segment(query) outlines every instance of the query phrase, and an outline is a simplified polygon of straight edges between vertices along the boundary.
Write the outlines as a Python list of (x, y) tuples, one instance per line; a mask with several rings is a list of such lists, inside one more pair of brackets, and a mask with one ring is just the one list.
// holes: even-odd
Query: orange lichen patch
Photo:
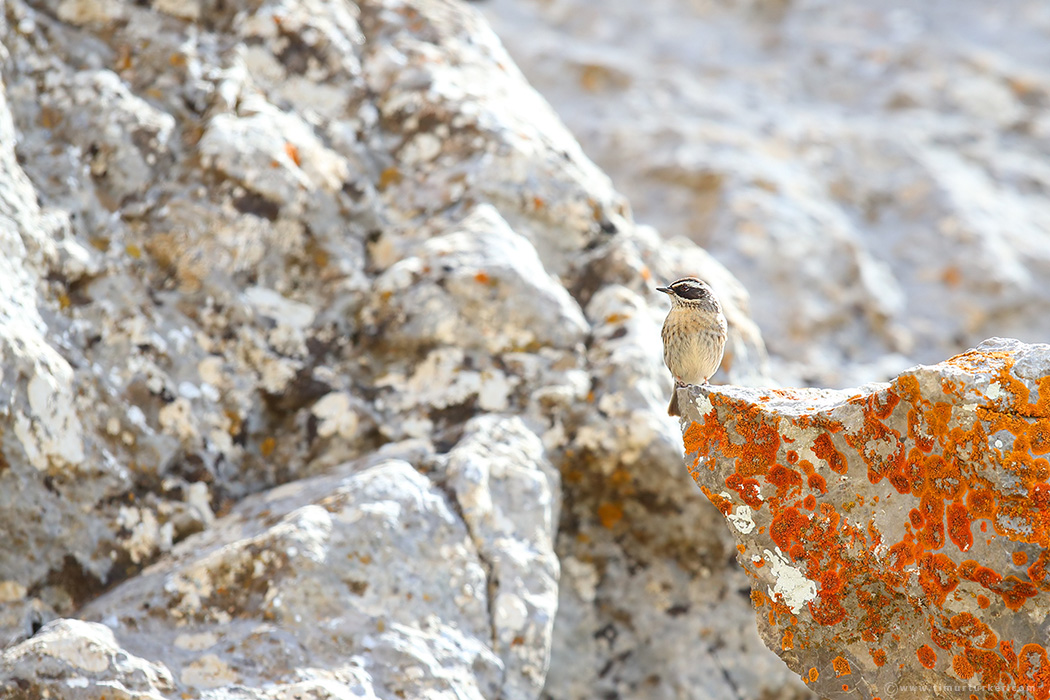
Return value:
[(778, 491), (778, 496), (782, 498), (789, 493), (801, 490), (803, 482), (802, 477), (799, 473), (778, 464), (773, 466), (769, 471), (766, 478), (768, 482), (776, 487)]
[(781, 641), (781, 646), (782, 650), (789, 650), (794, 648), (794, 632), (790, 627), (784, 631)]
[(608, 502), (600, 504), (597, 510), (597, 515), (604, 528), (612, 528), (623, 518), (623, 511), (621, 506), (617, 504)]
[(909, 520), (912, 527), (917, 530), (921, 529), (923, 527), (925, 520), (921, 512), (917, 509), (914, 508), (909, 511)]
[(979, 676), (981, 684), (988, 685), (998, 682), (1002, 673), (1006, 670), (1005, 662), (999, 655), (992, 651), (968, 646), (965, 651), (966, 658)]
[(1044, 549), (1040, 554), (1036, 561), (1027, 568), (1027, 573), (1030, 580), (1040, 585), (1047, 577), (1046, 566), (1048, 559), (1048, 552)]
[(937, 550), (944, 546), (944, 505), (941, 499), (927, 493), (923, 495), (920, 501), (920, 509), (926, 522), (923, 530), (919, 533), (918, 540), (926, 550)]
[(483, 271), (478, 271), (474, 276), (474, 280), (480, 284), (488, 285), (491, 281), (491, 277), (487, 273)]
[(1018, 657), (1018, 665), (1017, 680), (1026, 685), (1032, 685), (1038, 690), (1036, 697), (1042, 700), (1050, 696), (1050, 665), (1046, 649), (1040, 645), (1033, 643), (1023, 646)]
[(970, 613), (965, 612), (954, 615), (950, 620), (948, 627), (957, 635), (959, 645), (966, 646), (972, 645), (986, 649), (993, 649), (998, 643), (998, 637), (990, 627)]
[(701, 490), (708, 499), (724, 516), (730, 514), (733, 510), (732, 501), (728, 498), (720, 494), (715, 493), (705, 486), (700, 486)]
[(943, 553), (933, 554), (924, 554), (920, 561), (919, 583), (931, 601), (938, 607), (942, 606), (948, 594), (958, 586), (959, 580), (954, 562)]
[(978, 604), (981, 609), (987, 609), (990, 605), (990, 599), (983, 595), (978, 595), (977, 598)]
[(836, 677), (851, 675), (851, 667), (847, 659), (846, 659), (841, 656), (837, 656), (832, 660), (832, 665), (836, 673)]
[(869, 653), (871, 656), (873, 663), (878, 667), (885, 665), (888, 656), (884, 650), (876, 648), (869, 648)]
[(1031, 451), (1038, 456), (1050, 452), (1050, 420), (1044, 419), (1035, 422), (1028, 428), (1028, 437)]
[(954, 503), (948, 506), (947, 518), (948, 532), (951, 540), (961, 552), (966, 552), (973, 546), (973, 537), (971, 531), (971, 525), (966, 508), (960, 504)]
[(928, 645), (924, 644), (918, 648), (916, 654), (920, 663), (926, 668), (931, 669), (935, 666), (937, 657), (936, 652)]
[(826, 481), (823, 476), (815, 473), (808, 476), (807, 485), (813, 490), (818, 492), (823, 495), (827, 493)]
[(1023, 606), (1027, 599), (1035, 596), (1038, 590), (1033, 584), (1022, 581), (1014, 576), (1008, 576), (1005, 580), (1006, 585), (1001, 588), (997, 591), (1002, 598), (1004, 603), (1010, 610), (1017, 611)]
[(847, 470), (847, 463), (845, 458), (840, 451), (836, 449), (830, 437), (827, 433), (823, 433), (818, 436), (813, 445), (813, 451), (815, 455), (826, 462), (831, 470), (839, 474), (845, 474)]
[(794, 464), (798, 462), (799, 458), (798, 453), (794, 450), (788, 450), (786, 453), (786, 459), (789, 464)]
[(756, 509), (761, 509), (763, 502), (759, 483), (756, 479), (750, 478), (742, 478), (738, 473), (733, 473), (724, 481), (727, 487), (737, 492), (741, 500), (749, 506)]
[(953, 670), (957, 677), (964, 680), (971, 678), (974, 674), (974, 669), (972, 665), (962, 653), (957, 655), (953, 656), (952, 663)]
[(967, 507), (970, 517), (975, 520), (980, 519), (992, 519), (995, 515), (995, 497), (993, 492), (989, 490), (978, 488), (971, 488), (967, 493), (966, 499)]
[(1014, 551), (1011, 556), (1013, 563), (1017, 566), (1025, 566), (1028, 561), (1028, 556), (1026, 552), (1022, 551)]
[(784, 551), (789, 550), (793, 541), (800, 539), (801, 528), (807, 523), (806, 517), (801, 515), (797, 509), (789, 507), (774, 516), (769, 533), (774, 542)]
[(816, 505), (816, 498), (811, 494), (806, 496), (803, 500), (803, 507), (806, 509), (811, 511), (815, 509)]
[(816, 682), (819, 677), (819, 672), (815, 667), (811, 667), (808, 672), (809, 682)]
[(286, 154), (297, 167), (301, 167), (302, 162), (299, 150), (295, 145), (290, 142), (285, 142), (284, 149)]

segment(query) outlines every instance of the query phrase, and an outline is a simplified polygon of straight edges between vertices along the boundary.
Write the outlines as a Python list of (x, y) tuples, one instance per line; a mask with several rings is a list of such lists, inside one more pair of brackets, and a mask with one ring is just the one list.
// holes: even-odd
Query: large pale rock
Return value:
[(722, 297), (733, 328), (719, 381), (769, 382), (763, 339), (751, 317), (748, 292), (724, 266), (684, 239), (670, 243), (633, 221), (625, 201), (522, 76), (476, 10), (452, 0), (225, 2), (11, 0), (0, 19), (0, 491), (0, 632), (4, 680), (33, 678), (37, 642), (61, 650), (98, 634), (51, 620), (82, 616), (114, 630), (99, 644), (158, 673), (133, 689), (119, 664), (100, 670), (87, 686), (68, 669), (44, 679), (43, 694), (122, 684), (131, 692), (230, 698), (450, 696), (588, 698), (603, 694), (674, 698), (704, 686), (715, 699), (802, 688), (757, 637), (717, 512), (689, 485), (674, 424), (663, 414), (671, 382), (662, 364), (657, 332), (667, 301), (653, 287), (685, 273), (709, 277)]
[(32, 699), (48, 697), (63, 700), (93, 700), (103, 696), (121, 700), (163, 700), (175, 689), (173, 679), (167, 668), (130, 654), (118, 645), (112, 631), (104, 625), (76, 620), (61, 619), (47, 624), (34, 637), (4, 651), (0, 656), (0, 693), (11, 700)]
[(1047, 202), (1050, 79), (1043, 68), (1050, 17), (1042, 0), (993, 5), (977, 0), (896, 5), (870, 0), (836, 2), (635, 0), (490, 0), (480, 5), (530, 81), (549, 99), (591, 155), (630, 199), (638, 219), (654, 225), (666, 236), (685, 235), (710, 251), (746, 285), (781, 383), (844, 387), (892, 376), (915, 362), (934, 362), (995, 334), (1039, 342), (1050, 334), (1050, 214)]
[(687, 461), (695, 481), (726, 518), (737, 544), (738, 561), (752, 579), (752, 599), (763, 638), (821, 697), (953, 698), (957, 686), (971, 684), (988, 690), (989, 697), (1044, 698), (1050, 691), (1050, 669), (1042, 626), (1050, 611), (1046, 568), (1050, 538), (1050, 347), (996, 338), (938, 365), (913, 368), (886, 384), (870, 384), (853, 391), (796, 390), (695, 387), (680, 390)]
[[(90, 604), (82, 614), (112, 626), (128, 650), (164, 660), (180, 690), (194, 692), (231, 685), (259, 688), (265, 684), (293, 685), (305, 677), (326, 677), (345, 685), (363, 684), (381, 696), (452, 692), (479, 699), (499, 694), (506, 668), (492, 649), (493, 631), (486, 567), (466, 527), (442, 493), (406, 461), (392, 458), (341, 470), (332, 475), (298, 482), (246, 500), (212, 528), (176, 547), (170, 559)], [(550, 637), (542, 633), (552, 610), (541, 616), (541, 634), (530, 636), (530, 646), (537, 644), (541, 671)], [(543, 546), (514, 531), (509, 530), (508, 541), (526, 549)]]

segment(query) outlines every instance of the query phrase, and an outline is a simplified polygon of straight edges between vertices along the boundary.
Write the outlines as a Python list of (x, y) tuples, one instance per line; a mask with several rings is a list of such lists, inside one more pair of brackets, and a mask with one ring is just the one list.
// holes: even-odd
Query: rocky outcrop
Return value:
[(713, 282), (733, 326), (720, 380), (769, 382), (765, 351), (741, 283), (695, 244), (663, 242), (654, 230), (634, 224), (625, 201), (521, 75), (477, 12), (452, 0), (366, 0), (358, 3), (71, 0), (12, 1), (0, 16), (0, 522), (0, 696), (20, 698), (156, 697), (247, 698), (333, 697), (590, 698), (598, 696), (680, 697), (703, 685), (714, 698), (806, 692), (756, 635), (718, 516), (681, 469), (681, 435), (663, 412), (671, 383), (660, 358), (658, 281), (695, 273)]
[(853, 391), (747, 389), (738, 387), (696, 387), (680, 390), (687, 461), (695, 481), (727, 519), (737, 544), (738, 561), (752, 579), (752, 598), (763, 639), (822, 697), (954, 698), (959, 687), (975, 686), (989, 697), (1050, 698), (1050, 669), (1042, 627), (1048, 612), (1047, 548), (1050, 544), (1050, 346), (995, 339), (937, 365), (916, 367), (886, 384), (870, 384)]
[(1047, 163), (1050, 87), (1044, 53), (1050, 18), (1043, 0), (1018, 0), (1006, 6), (971, 0), (889, 6), (876, 0), (844, 0), (830, 4), (782, 0), (656, 1), (640, 3), (633, 0), (489, 0), (479, 4), (532, 84), (551, 101), (588, 152), (630, 199), (637, 218), (655, 226), (667, 237), (682, 236), (699, 243), (736, 273), (751, 294), (753, 312), (770, 349), (776, 377), (783, 385), (846, 387), (893, 376), (913, 364), (937, 362), (996, 334), (1040, 343), (1050, 335), (1050, 255)]

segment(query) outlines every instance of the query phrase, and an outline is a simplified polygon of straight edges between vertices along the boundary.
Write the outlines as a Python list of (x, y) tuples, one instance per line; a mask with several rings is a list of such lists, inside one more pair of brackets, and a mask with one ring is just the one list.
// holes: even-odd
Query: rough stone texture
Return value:
[(13, 670), (0, 683), (3, 697), (13, 700), (29, 700), (44, 697), (67, 698), (71, 700), (95, 700), (101, 696), (118, 700), (161, 700), (174, 690), (174, 684), (170, 673), (165, 667), (131, 655), (118, 645), (111, 629), (100, 624), (64, 619), (48, 623), (33, 637), (4, 651), (0, 660), (4, 668)]
[(914, 367), (887, 384), (869, 384), (853, 392), (700, 387), (681, 389), (685, 446), (692, 476), (726, 518), (737, 541), (738, 561), (752, 579), (752, 597), (763, 639), (822, 697), (958, 698), (958, 686), (979, 685), (981, 698), (1050, 698), (1050, 665), (1044, 624), (1050, 613), (1047, 572), (1050, 514), (1050, 345), (1027, 345), (1014, 340), (992, 339), (939, 365)]
[[(747, 292), (727, 269), (690, 242), (665, 243), (653, 229), (635, 225), (625, 201), (521, 75), (476, 10), (450, 0), (122, 2), (118, 0), (8, 1), (0, 14), (0, 527), (0, 690), (30, 697), (193, 696), (215, 700), (375, 697), (562, 698), (805, 695), (801, 682), (760, 642), (719, 518), (681, 468), (681, 435), (663, 412), (670, 385), (657, 340), (666, 302), (652, 287), (684, 273), (708, 277), (721, 295), (733, 327), (719, 381), (770, 382), (763, 340), (750, 316)], [(84, 656), (107, 661), (87, 674)]]
[(1044, 0), (907, 2), (868, 0), (488, 0), (480, 5), (531, 82), (548, 98), (590, 154), (630, 199), (638, 220), (656, 226), (666, 237), (683, 236), (700, 243), (745, 283), (781, 385), (851, 386), (889, 377), (917, 362), (936, 362), (996, 334), (1040, 343), (1050, 335), (1050, 174), (1045, 163), (1050, 152), (1050, 42), (1050, 8)]

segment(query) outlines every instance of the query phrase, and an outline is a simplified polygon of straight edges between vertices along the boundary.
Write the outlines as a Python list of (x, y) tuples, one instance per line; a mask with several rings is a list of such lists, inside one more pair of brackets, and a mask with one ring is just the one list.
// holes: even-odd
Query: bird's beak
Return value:
[(671, 294), (672, 292), (671, 288), (665, 287), (657, 287), (656, 290), (660, 292), (662, 292), (666, 294)]

